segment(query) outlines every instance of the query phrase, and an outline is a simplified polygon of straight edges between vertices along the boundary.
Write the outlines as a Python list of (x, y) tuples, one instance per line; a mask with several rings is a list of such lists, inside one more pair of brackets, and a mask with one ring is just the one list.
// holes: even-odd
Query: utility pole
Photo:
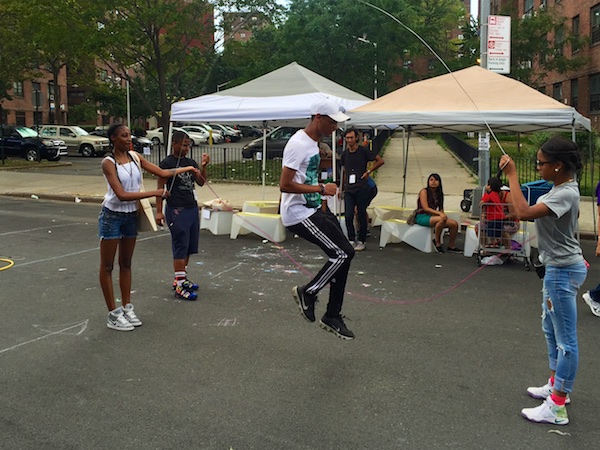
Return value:
[[(482, 191), (485, 186), (490, 175), (490, 170), (489, 133), (479, 133), (478, 169), (479, 181), (479, 186)], [(490, 13), (490, 0), (480, 0), (479, 18), (480, 32), (480, 66), (487, 70), (487, 59), (488, 21), (488, 17)], [(476, 205), (479, 203), (479, 198), (474, 198), (473, 204)]]

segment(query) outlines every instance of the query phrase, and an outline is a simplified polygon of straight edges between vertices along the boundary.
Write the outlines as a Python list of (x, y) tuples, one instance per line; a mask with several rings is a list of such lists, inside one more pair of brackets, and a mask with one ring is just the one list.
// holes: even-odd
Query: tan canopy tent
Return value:
[[(472, 67), (410, 84), (406, 86), (348, 112), (351, 118), (349, 124), (356, 127), (366, 127), (396, 129), (400, 127), (408, 131), (409, 140), (411, 131), (424, 132), (486, 132), (490, 129), (495, 132), (578, 131), (591, 131), (591, 122), (572, 107), (564, 104), (514, 79), (489, 71), (478, 66)], [(480, 186), (489, 176), (489, 152), (487, 158), (480, 156), (479, 170)], [(404, 193), (406, 180), (406, 164), (408, 160), (408, 140), (404, 152)]]
[(572, 107), (564, 104), (514, 79), (486, 70), (478, 66), (473, 66), (456, 72), (413, 83), (352, 110), (348, 113), (351, 117), (350, 124), (357, 127), (374, 127), (394, 129), (400, 127), (422, 132), (487, 132), (487, 124), (495, 132), (504, 131), (517, 132), (591, 130), (590, 120), (584, 117)]

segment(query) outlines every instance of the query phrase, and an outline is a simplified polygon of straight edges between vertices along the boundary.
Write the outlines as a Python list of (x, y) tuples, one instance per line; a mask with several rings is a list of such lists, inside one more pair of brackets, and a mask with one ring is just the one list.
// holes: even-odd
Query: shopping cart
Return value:
[(511, 259), (523, 262), (527, 270), (531, 270), (531, 248), (529, 234), (527, 230), (527, 221), (519, 221), (512, 212), (512, 203), (481, 203), (480, 208), (480, 222), (476, 232), (478, 237), (477, 260), (478, 266), (502, 264)]

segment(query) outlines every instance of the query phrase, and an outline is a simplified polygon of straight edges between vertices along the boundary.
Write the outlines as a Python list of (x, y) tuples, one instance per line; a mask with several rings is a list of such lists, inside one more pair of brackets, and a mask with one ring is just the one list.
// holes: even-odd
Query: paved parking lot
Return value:
[[(539, 324), (540, 282), (518, 263), (478, 269), (475, 260), (458, 255), (424, 254), (400, 244), (378, 249), (373, 235), (367, 249), (353, 260), (344, 312), (357, 339), (347, 343), (300, 318), (291, 296), (291, 286), (302, 283), (324, 263), (321, 251), (302, 240), (290, 238), (279, 247), (248, 234), (236, 240), (201, 232), (201, 252), (190, 264), (190, 277), (201, 282), (199, 302), (176, 301), (171, 290), (170, 240), (166, 232), (140, 235), (134, 257), (133, 301), (144, 326), (130, 333), (119, 333), (105, 327), (106, 310), (97, 279), (98, 261), (96, 221), (99, 204), (69, 203), (0, 197), (0, 257), (12, 260), (15, 266), (0, 272), (2, 317), (0, 332), (0, 405), (0, 449), (168, 448), (203, 449), (464, 449), (595, 448), (600, 437), (596, 419), (599, 401), (596, 379), (600, 369), (596, 343), (600, 341), (600, 321), (580, 302), (581, 367), (569, 411), (571, 423), (555, 432), (558, 427), (531, 424), (520, 417), (520, 409), (538, 404), (524, 393), (527, 386), (546, 381), (545, 346)], [(600, 277), (593, 256), (594, 242), (583, 240), (584, 252), (593, 265), (585, 287), (592, 287)], [(323, 292), (316, 312), (323, 312), (327, 293)]]

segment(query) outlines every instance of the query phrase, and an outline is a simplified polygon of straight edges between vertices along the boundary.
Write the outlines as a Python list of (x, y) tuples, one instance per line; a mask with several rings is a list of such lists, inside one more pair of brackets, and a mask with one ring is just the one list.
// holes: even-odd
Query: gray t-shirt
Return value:
[(541, 262), (545, 265), (562, 267), (581, 262), (583, 258), (581, 249), (575, 236), (578, 217), (580, 196), (577, 182), (568, 182), (552, 188), (548, 193), (538, 197), (537, 203), (544, 203), (553, 213), (535, 220), (538, 234), (538, 242)]

